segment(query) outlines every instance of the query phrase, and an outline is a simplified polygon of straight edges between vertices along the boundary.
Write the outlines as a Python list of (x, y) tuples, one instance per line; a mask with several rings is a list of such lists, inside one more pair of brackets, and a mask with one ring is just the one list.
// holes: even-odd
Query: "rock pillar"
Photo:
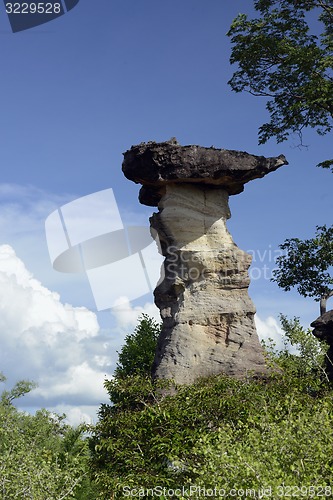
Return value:
[(176, 384), (189, 384), (201, 377), (222, 373), (236, 377), (264, 373), (266, 369), (262, 349), (257, 334), (254, 321), (255, 308), (248, 294), (249, 279), (248, 270), (252, 257), (235, 245), (225, 223), (230, 216), (228, 201), (229, 195), (242, 192), (244, 183), (256, 177), (260, 177), (286, 163), (284, 157), (267, 159), (237, 152), (192, 146), (183, 147), (174, 142), (152, 143), (135, 146), (125, 154), (123, 169), (127, 177), (143, 185), (139, 198), (145, 204), (158, 206), (158, 211), (150, 219), (152, 230), (157, 232), (164, 257), (164, 278), (154, 291), (155, 301), (161, 312), (163, 324), (153, 367), (154, 377), (174, 380)]

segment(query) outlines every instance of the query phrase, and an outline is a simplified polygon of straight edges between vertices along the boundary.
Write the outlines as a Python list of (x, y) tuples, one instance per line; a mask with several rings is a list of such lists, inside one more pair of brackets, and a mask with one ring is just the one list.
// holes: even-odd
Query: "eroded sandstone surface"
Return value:
[(158, 211), (150, 219), (152, 232), (156, 231), (165, 260), (163, 273), (164, 278), (154, 291), (155, 303), (159, 307), (163, 323), (153, 368), (155, 378), (174, 379), (176, 384), (192, 383), (199, 377), (222, 373), (238, 377), (264, 373), (266, 369), (262, 350), (257, 334), (254, 321), (255, 307), (248, 294), (249, 279), (248, 270), (252, 257), (236, 246), (225, 224), (230, 214), (228, 202), (229, 195), (240, 193), (248, 181), (261, 177), (287, 163), (284, 157), (272, 158), (257, 157), (247, 153), (194, 146), (182, 146), (173, 140), (165, 143), (150, 143), (134, 146), (124, 154), (123, 170), (126, 177), (141, 184), (140, 201), (145, 204), (158, 207)]

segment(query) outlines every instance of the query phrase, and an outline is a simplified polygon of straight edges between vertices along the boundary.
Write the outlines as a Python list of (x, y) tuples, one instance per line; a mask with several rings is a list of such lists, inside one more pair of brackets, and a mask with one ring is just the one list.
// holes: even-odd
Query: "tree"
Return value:
[(320, 301), (320, 315), (326, 313), (326, 305), (328, 298), (333, 297), (333, 277), (330, 273), (333, 262), (333, 227), (317, 226), (316, 236), (312, 239), (302, 240), (295, 238), (288, 239), (278, 247), (287, 252), (283, 255), (278, 257), (276, 262), (278, 267), (273, 273), (272, 281), (276, 282), (278, 286), (287, 291), (296, 286), (298, 293), (304, 297), (313, 297), (316, 301)]
[(158, 337), (160, 333), (161, 327), (153, 318), (150, 318), (147, 314), (143, 314), (139, 319), (139, 323), (132, 334), (128, 334), (125, 338), (125, 342), (119, 354), (119, 360), (115, 372), (116, 378), (123, 378), (128, 376), (138, 374), (145, 375), (150, 375), (151, 369), (155, 354)]
[[(64, 422), (65, 415), (58, 415), (43, 409), (38, 411), (33, 415), (24, 413), (16, 409), (13, 402), (27, 393), (36, 386), (33, 382), (25, 381), (19, 381), (11, 390), (2, 392), (0, 406), (0, 498), (6, 499), (17, 498), (32, 498), (36, 500), (56, 500), (73, 499), (88, 500), (96, 498), (91, 488), (88, 472), (88, 464), (89, 452), (87, 440), (81, 438), (85, 428), (81, 426), (75, 429)], [(0, 382), (5, 382), (5, 377), (0, 373)]]
[[(37, 387), (37, 384), (31, 381), (23, 380), (17, 382), (11, 390), (7, 391), (8, 390), (3, 390), (1, 394), (1, 404), (6, 406), (11, 405), (13, 401), (20, 398), (29, 393), (29, 392)], [(6, 382), (6, 377), (0, 372), (0, 382)]]
[[(234, 491), (235, 498), (245, 498), (244, 491), (248, 491), (250, 498), (259, 496), (254, 492), (272, 491), (265, 496), (276, 499), (291, 491), (303, 491), (309, 499), (320, 488), (330, 496), (333, 470), (333, 458), (326, 453), (333, 441), (333, 401), (331, 388), (324, 380), (319, 381), (317, 366), (313, 361), (313, 356), (309, 359), (306, 352), (300, 350), (300, 355), (281, 360), (282, 369), (263, 379), (253, 379), (241, 380), (221, 375), (200, 380), (192, 385), (179, 387), (176, 394), (147, 402), (139, 408), (127, 408), (99, 421), (95, 428), (92, 467), (99, 485), (101, 498), (121, 499), (132, 496), (150, 499), (153, 495), (168, 498), (162, 491), (180, 490), (180, 485), (193, 494), (179, 494), (179, 498), (204, 496), (204, 488), (207, 496), (224, 499), (226, 492)], [(218, 490), (214, 496), (213, 492), (216, 486)], [(280, 361), (277, 354), (276, 362)]]
[(151, 370), (157, 346), (157, 340), (161, 330), (161, 325), (147, 315), (143, 313), (133, 333), (129, 334), (125, 337), (125, 342), (119, 354), (118, 362), (112, 379), (105, 381), (104, 386), (109, 395), (112, 406), (107, 404), (102, 404), (99, 410), (99, 417), (101, 421), (110, 415), (128, 408), (134, 408), (141, 407), (147, 399), (150, 399), (154, 391), (154, 384), (151, 378)]
[[(179, 386), (175, 394), (166, 396), (156, 391), (153, 397), (145, 398), (144, 390), (153, 392), (156, 387), (148, 384), (150, 377), (133, 372), (117, 380), (124, 399), (110, 407), (108, 412), (102, 412), (91, 439), (91, 468), (99, 489), (99, 498), (120, 499), (133, 496), (144, 498), (155, 496), (166, 498), (171, 490), (177, 491), (181, 497), (206, 495), (220, 499), (230, 490), (240, 499), (245, 490), (252, 496), (268, 496), (276, 499), (291, 491), (301, 491), (310, 498), (319, 490), (330, 496), (333, 470), (333, 459), (326, 454), (333, 441), (333, 404), (332, 391), (324, 371), (325, 346), (317, 341), (309, 331), (304, 331), (297, 318), (290, 320), (281, 316), (282, 326), (288, 341), (298, 349), (297, 354), (274, 349), (269, 355), (272, 365), (280, 369), (268, 371), (265, 378), (250, 377), (241, 380), (221, 375), (202, 379), (191, 385)], [(186, 492), (181, 496), (180, 484)], [(127, 404), (131, 400), (142, 404)]]
[[(230, 62), (238, 64), (239, 68), (228, 83), (235, 92), (246, 91), (253, 95), (268, 98), (266, 107), (270, 114), (270, 121), (259, 128), (259, 144), (263, 144), (273, 137), (279, 142), (286, 140), (290, 133), (298, 133), (302, 145), (302, 132), (306, 127), (315, 128), (321, 136), (332, 131), (333, 124), (333, 0), (256, 0), (254, 4), (256, 11), (260, 13), (260, 18), (249, 20), (245, 14), (239, 14), (234, 20), (228, 33), (233, 45)], [(317, 28), (316, 16), (322, 29), (320, 34), (311, 33), (310, 26)], [(333, 167), (333, 159), (323, 161), (319, 165), (326, 168)]]
[[(282, 329), (284, 333), (282, 337), (284, 346), (282, 350), (278, 350), (272, 338), (267, 341), (262, 340), (262, 344), (265, 349), (267, 358), (268, 365), (274, 369), (278, 367), (294, 377), (304, 378), (313, 376), (312, 387), (314, 391), (314, 380), (318, 389), (325, 381), (329, 383), (330, 379), (329, 375), (332, 370), (331, 362), (327, 355), (329, 347), (326, 343), (317, 339), (313, 334), (310, 328), (305, 330), (302, 326), (298, 317), (289, 319), (284, 315), (280, 313), (280, 320)], [(293, 352), (290, 347), (294, 347)]]

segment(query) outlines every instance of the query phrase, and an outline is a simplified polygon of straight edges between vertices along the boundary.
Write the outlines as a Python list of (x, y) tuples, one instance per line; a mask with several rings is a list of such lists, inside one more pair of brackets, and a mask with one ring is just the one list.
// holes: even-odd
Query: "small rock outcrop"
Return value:
[(246, 182), (262, 177), (287, 163), (285, 157), (267, 158), (256, 156), (243, 152), (196, 146), (180, 146), (175, 139), (164, 143), (149, 142), (134, 146), (124, 154), (123, 171), (127, 178), (142, 185), (139, 197), (141, 203), (151, 206), (158, 206), (158, 213), (153, 214), (150, 220), (152, 231), (157, 231), (164, 259), (164, 278), (154, 291), (155, 303), (159, 307), (163, 323), (153, 368), (155, 378), (174, 379), (176, 384), (188, 384), (200, 377), (223, 373), (240, 378), (247, 374), (263, 374), (266, 370), (263, 353), (257, 334), (254, 321), (255, 308), (248, 294), (249, 279), (248, 270), (252, 257), (236, 246), (226, 226), (230, 213), (228, 202), (229, 195), (242, 192)]
[(320, 340), (324, 341), (328, 344), (329, 348), (327, 353), (326, 366), (326, 371), (328, 376), (331, 381), (333, 381), (333, 310), (328, 311), (311, 323), (311, 325), (314, 329), (312, 333)]

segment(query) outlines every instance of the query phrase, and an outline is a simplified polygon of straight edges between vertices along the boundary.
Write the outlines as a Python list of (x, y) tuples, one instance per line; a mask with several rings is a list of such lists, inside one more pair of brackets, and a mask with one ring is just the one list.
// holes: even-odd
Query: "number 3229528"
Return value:
[(20, 3), (16, 2), (16, 3), (7, 2), (6, 5), (6, 13), (9, 14), (61, 14), (61, 3), (53, 3), (55, 4), (42, 2), (34, 3), (25, 3), (27, 2)]

